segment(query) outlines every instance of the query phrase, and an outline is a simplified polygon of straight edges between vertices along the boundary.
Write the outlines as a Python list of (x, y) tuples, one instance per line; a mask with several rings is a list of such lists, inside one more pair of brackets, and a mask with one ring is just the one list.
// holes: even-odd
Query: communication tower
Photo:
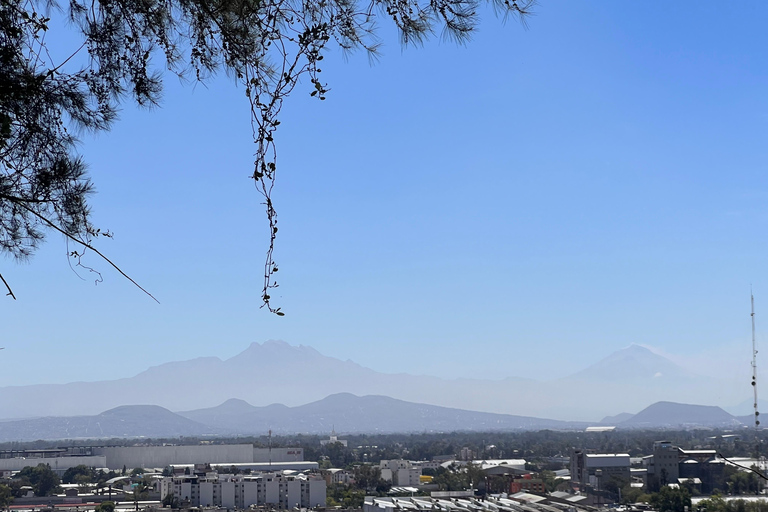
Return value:
[(751, 289), (751, 316), (752, 338), (752, 379), (751, 384), (753, 388), (754, 404), (753, 402), (754, 411), (755, 433), (755, 450), (754, 454), (757, 470), (764, 474), (765, 465), (765, 461), (761, 454), (761, 444), (759, 434), (759, 427), (760, 423), (759, 418), (758, 403), (757, 380), (757, 354), (758, 352), (756, 344), (755, 323), (754, 300), (754, 296)]
[(757, 370), (756, 357), (758, 352), (756, 346), (755, 323), (754, 301), (754, 297), (751, 291), (751, 314), (752, 336), (752, 379), (751, 384), (753, 388), (754, 402), (754, 408), (755, 430), (757, 431), (760, 423), (759, 418), (758, 403), (757, 380)]

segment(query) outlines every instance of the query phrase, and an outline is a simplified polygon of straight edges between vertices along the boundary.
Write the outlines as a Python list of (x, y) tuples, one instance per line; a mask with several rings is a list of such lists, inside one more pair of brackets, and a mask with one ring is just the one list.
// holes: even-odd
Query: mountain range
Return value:
[[(308, 346), (293, 346), (281, 341), (269, 341), (262, 344), (254, 343), (238, 355), (224, 360), (214, 357), (171, 362), (153, 367), (130, 378), (103, 381), (0, 387), (0, 419), (29, 418), (48, 416), (93, 416), (119, 406), (154, 404), (172, 411), (187, 411), (223, 407), (216, 413), (223, 417), (237, 402), (222, 406), (228, 399), (238, 399), (259, 406), (280, 403), (287, 407), (303, 406), (339, 393), (352, 393), (359, 396), (378, 395), (414, 403), (499, 414), (573, 421), (592, 421), (618, 411), (639, 410), (654, 402), (665, 401), (711, 405), (739, 403), (752, 392), (749, 388), (740, 396), (729, 396), (716, 377), (691, 374), (668, 359), (638, 345), (632, 345), (568, 376), (536, 380), (512, 378), (497, 380), (470, 378), (443, 379), (436, 377), (378, 372), (355, 363), (325, 356)], [(482, 372), (468, 371), (468, 375), (477, 375)], [(280, 406), (272, 406), (278, 413)]]
[(231, 399), (215, 407), (175, 413), (158, 406), (139, 405), (118, 407), (94, 416), (52, 417), (5, 421), (0, 422), (0, 442), (42, 439), (130, 437), (228, 436), (237, 435), (260, 435), (270, 430), (277, 434), (303, 433), (314, 434), (326, 434), (338, 426), (346, 433), (444, 432), (461, 431), (498, 431), (584, 428), (586, 424), (519, 416), (476, 412), (407, 402), (383, 396), (357, 396), (342, 392), (302, 406), (290, 407), (280, 404), (258, 407), (238, 399)]
[[(20, 420), (0, 421), (0, 442), (45, 439), (90, 439), (124, 437), (151, 437), (155, 438), (260, 435), (268, 431), (278, 434), (326, 434), (339, 427), (345, 433), (473, 432), (555, 429), (560, 430), (581, 430), (591, 424), (510, 415), (476, 412), (408, 402), (383, 396), (356, 396), (344, 392), (301, 406), (290, 407), (280, 404), (258, 407), (238, 399), (231, 399), (215, 407), (175, 413), (158, 406), (146, 405), (121, 406), (93, 416), (51, 417)], [(618, 415), (624, 419), (613, 424), (621, 429), (628, 428), (740, 427), (743, 423), (719, 407), (658, 402), (635, 414)]]

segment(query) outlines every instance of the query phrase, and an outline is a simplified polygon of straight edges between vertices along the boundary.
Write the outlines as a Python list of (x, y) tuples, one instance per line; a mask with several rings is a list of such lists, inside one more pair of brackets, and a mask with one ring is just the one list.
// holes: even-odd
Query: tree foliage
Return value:
[[(309, 82), (311, 95), (324, 100), (329, 87), (320, 79), (322, 55), (333, 44), (346, 51), (361, 49), (375, 54), (379, 42), (374, 29), (379, 18), (390, 20), (399, 30), (403, 44), (419, 43), (438, 30), (459, 41), (465, 41), (476, 25), (480, 0), (195, 0), (72, 0), (61, 6), (53, 0), (0, 0), (0, 233), (0, 251), (20, 259), (30, 256), (49, 230), (60, 232), (80, 246), (69, 253), (79, 265), (84, 252), (96, 250), (92, 243), (95, 237), (111, 234), (92, 226), (87, 197), (93, 190), (83, 162), (76, 149), (76, 132), (106, 130), (115, 122), (118, 103), (129, 96), (139, 105), (152, 106), (160, 101), (163, 67), (182, 77), (203, 81), (222, 69), (244, 88), (251, 114), (255, 153), (251, 176), (263, 197), (270, 231), (270, 241), (264, 268), (263, 302), (272, 312), (282, 313), (270, 304), (270, 290), (277, 286), (273, 275), (278, 270), (272, 256), (278, 228), (272, 193), (278, 163), (274, 137), (283, 103), (303, 76)], [(54, 61), (45, 39), (52, 26), (65, 26), (68, 22), (79, 38), (71, 54)], [(488, 0), (506, 15), (525, 15), (533, 0)]]
[(115, 503), (112, 501), (104, 501), (95, 507), (95, 512), (114, 512), (115, 508)]
[(649, 502), (652, 507), (660, 512), (684, 512), (691, 509), (691, 497), (689, 491), (683, 487), (681, 488), (674, 488), (667, 486), (663, 486), (659, 492), (651, 494)]
[(96, 473), (94, 469), (85, 465), (79, 465), (68, 468), (62, 475), (61, 479), (63, 484), (68, 484), (79, 483), (76, 481), (77, 477), (87, 477), (89, 482), (93, 482), (95, 478)]
[(326, 495), (326, 506), (331, 507), (341, 507), (345, 509), (362, 509), (366, 493), (362, 490), (350, 488), (342, 485), (333, 484), (328, 487)]
[(13, 497), (11, 489), (8, 485), (0, 484), (0, 509), (4, 509), (10, 506), (13, 501)]
[(23, 484), (32, 486), (34, 492), (36, 496), (48, 496), (53, 494), (59, 487), (60, 481), (55, 472), (46, 464), (41, 463), (34, 467), (30, 466), (25, 467), (14, 476), (14, 479), (19, 481)]
[(731, 500), (725, 500), (719, 495), (714, 495), (709, 498), (700, 501), (697, 505), (699, 512), (768, 512), (768, 501), (764, 499), (756, 500), (745, 500), (741, 499)]
[(379, 467), (366, 464), (359, 465), (356, 465), (353, 470), (353, 477), (356, 486), (364, 491), (371, 492), (375, 491), (377, 488), (383, 481), (381, 477), (381, 471)]

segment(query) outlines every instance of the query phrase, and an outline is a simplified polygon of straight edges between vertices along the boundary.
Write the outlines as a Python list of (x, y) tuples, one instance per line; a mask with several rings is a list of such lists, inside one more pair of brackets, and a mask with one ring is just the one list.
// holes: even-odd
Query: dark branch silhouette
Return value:
[[(322, 55), (332, 43), (346, 53), (358, 49), (375, 57), (379, 45), (375, 28), (380, 18), (396, 25), (404, 45), (421, 44), (438, 30), (461, 44), (467, 41), (478, 23), (478, 9), (486, 2), (504, 16), (512, 15), (522, 19), (530, 12), (534, 0), (233, 0), (112, 0), (108, 2), (72, 0), (61, 6), (51, 0), (0, 0), (0, 213), (0, 251), (19, 259), (28, 258), (51, 229), (95, 252), (139, 288), (148, 293), (89, 243), (100, 231), (92, 227), (87, 199), (93, 189), (77, 151), (77, 133), (108, 130), (115, 120), (120, 102), (130, 97), (140, 106), (158, 105), (162, 89), (162, 74), (165, 70), (203, 82), (219, 71), (224, 71), (244, 87), (249, 102), (255, 151), (251, 178), (262, 196), (270, 234), (263, 275), (262, 306), (281, 316), (283, 312), (271, 302), (278, 267), (273, 258), (278, 229), (277, 213), (272, 197), (277, 169), (275, 136), (283, 103), (303, 77), (310, 86), (310, 95), (324, 101), (329, 88), (320, 78)], [(45, 41), (52, 15), (65, 16), (69, 26), (81, 36), (61, 62), (54, 62)], [(78, 69), (73, 57), (86, 49), (89, 56)]]

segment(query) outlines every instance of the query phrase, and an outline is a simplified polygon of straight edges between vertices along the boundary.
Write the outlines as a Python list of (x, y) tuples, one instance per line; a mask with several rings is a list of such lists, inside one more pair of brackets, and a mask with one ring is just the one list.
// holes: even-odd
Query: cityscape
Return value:
[[(189, 388), (197, 404), (228, 398), (214, 407), (186, 410), (188, 397), (146, 392), (136, 380), (61, 385), (61, 396), (55, 386), (2, 388), (5, 418), (0, 419), (0, 505), (11, 510), (63, 510), (109, 512), (116, 510), (315, 510), (489, 512), (592, 512), (605, 508), (670, 512), (759, 510), (768, 505), (763, 499), (765, 430), (755, 428), (755, 414), (734, 415), (719, 406), (663, 401), (654, 402), (634, 413), (622, 412), (592, 421), (574, 421), (478, 411), (413, 402), (382, 395), (355, 395), (352, 391), (366, 389), (359, 372), (375, 382), (379, 375), (349, 362), (335, 361), (308, 347), (297, 347), (281, 341), (254, 343), (232, 360), (209, 359), (206, 372), (192, 372), (183, 361), (167, 363), (183, 375), (206, 375), (204, 382), (222, 382), (213, 369), (220, 365), (273, 382), (265, 367), (279, 368), (283, 375), (292, 375), (291, 362), (300, 359), (325, 374), (329, 363), (356, 370), (353, 388), (338, 387), (337, 393), (298, 407), (275, 403), (256, 407), (241, 397), (258, 400), (265, 391), (246, 381), (233, 380), (215, 393), (195, 396), (202, 388)], [(26, 418), (13, 417), (15, 394), (55, 411), (48, 403), (63, 401), (75, 391), (90, 400), (63, 410), (80, 412), (123, 403), (96, 415), (40, 415), (29, 409)], [(658, 373), (674, 371), (671, 362), (635, 345), (605, 359), (616, 366), (628, 359), (633, 370), (655, 380)], [(163, 375), (166, 381), (147, 380), (147, 389), (171, 389), (179, 379), (174, 372), (149, 370), (139, 375)], [(132, 396), (142, 396), (143, 404), (124, 403)], [(607, 363), (603, 362), (589, 367), (598, 374)], [(102, 402), (97, 387), (114, 402)]]
[(470, 0), (0, 0), (0, 512), (768, 512), (768, 365), (763, 348), (768, 333), (768, 1)]

